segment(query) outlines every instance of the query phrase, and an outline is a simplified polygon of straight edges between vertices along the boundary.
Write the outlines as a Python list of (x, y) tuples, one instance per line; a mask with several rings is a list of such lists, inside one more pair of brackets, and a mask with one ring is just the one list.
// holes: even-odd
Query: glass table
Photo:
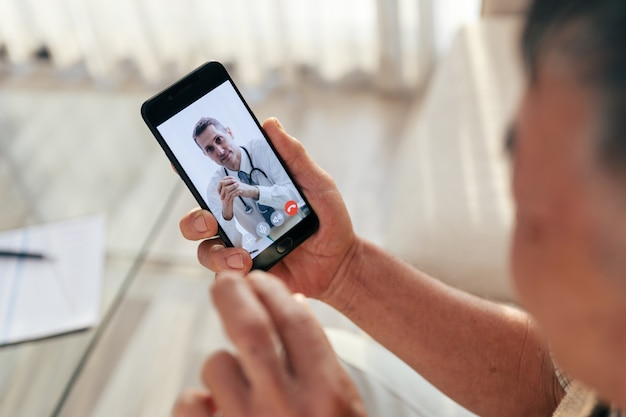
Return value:
[(0, 347), (0, 416), (41, 417), (57, 415), (89, 355), (118, 305), (126, 287), (132, 280), (151, 241), (159, 229), (161, 216), (165, 216), (182, 185), (169, 167), (160, 149), (141, 120), (139, 106), (149, 93), (111, 93), (107, 91), (24, 89), (8, 87), (0, 91), (0, 230), (9, 229), (96, 213), (104, 213), (107, 218), (103, 291), (99, 324), (88, 330), (41, 340)]

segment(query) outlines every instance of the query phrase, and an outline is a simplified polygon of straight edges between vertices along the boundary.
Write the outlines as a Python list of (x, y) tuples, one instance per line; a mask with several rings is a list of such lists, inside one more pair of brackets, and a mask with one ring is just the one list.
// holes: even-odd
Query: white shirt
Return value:
[[(217, 190), (218, 184), (226, 175), (222, 166), (212, 176), (206, 191), (207, 199), (210, 208), (222, 228), (235, 246), (242, 246), (242, 233), (237, 229), (235, 219), (241, 227), (253, 236), (257, 241), (256, 226), (262, 222), (267, 222), (259, 212), (257, 204), (269, 206), (277, 210), (284, 211), (284, 207), (287, 201), (293, 200), (299, 203), (302, 199), (270, 147), (264, 139), (253, 139), (243, 147), (250, 153), (250, 160), (244, 150), (240, 148), (241, 154), (240, 170), (248, 174), (252, 171), (253, 167), (257, 169), (252, 175), (252, 180), (258, 183), (259, 195), (258, 202), (250, 198), (242, 198), (253, 210), (248, 215), (245, 211), (245, 206), (238, 197), (233, 204), (234, 217), (230, 220), (224, 219), (222, 213), (222, 203)], [(226, 170), (228, 175), (238, 179), (238, 172)], [(257, 170), (261, 170), (266, 174), (267, 178)]]

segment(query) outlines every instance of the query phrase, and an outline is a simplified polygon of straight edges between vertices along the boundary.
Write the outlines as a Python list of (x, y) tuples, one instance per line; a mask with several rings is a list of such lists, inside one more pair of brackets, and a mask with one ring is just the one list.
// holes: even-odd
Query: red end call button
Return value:
[(292, 216), (296, 215), (298, 211), (298, 206), (296, 202), (292, 200), (288, 200), (284, 207), (284, 208), (287, 215)]

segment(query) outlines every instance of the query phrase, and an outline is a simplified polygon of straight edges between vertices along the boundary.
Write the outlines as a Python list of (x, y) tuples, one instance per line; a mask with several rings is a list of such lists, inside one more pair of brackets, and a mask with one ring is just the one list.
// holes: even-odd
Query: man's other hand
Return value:
[(211, 292), (214, 302), (223, 322), (225, 330), (237, 352), (218, 351), (206, 359), (201, 378), (208, 391), (193, 391), (181, 396), (174, 410), (175, 417), (210, 417), (217, 414), (227, 417), (301, 417), (316, 416), (339, 417), (366, 417), (363, 404), (354, 385), (338, 361), (322, 329), (308, 309), (302, 296), (293, 297), (284, 284), (267, 273), (256, 271), (246, 277), (234, 272), (219, 273)]

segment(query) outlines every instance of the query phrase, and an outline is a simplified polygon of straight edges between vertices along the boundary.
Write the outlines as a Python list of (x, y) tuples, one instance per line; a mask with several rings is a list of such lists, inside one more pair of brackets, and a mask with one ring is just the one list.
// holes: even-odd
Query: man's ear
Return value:
[(231, 136), (231, 138), (235, 139), (234, 138), (234, 136), (230, 128), (228, 126), (226, 129), (226, 133)]

